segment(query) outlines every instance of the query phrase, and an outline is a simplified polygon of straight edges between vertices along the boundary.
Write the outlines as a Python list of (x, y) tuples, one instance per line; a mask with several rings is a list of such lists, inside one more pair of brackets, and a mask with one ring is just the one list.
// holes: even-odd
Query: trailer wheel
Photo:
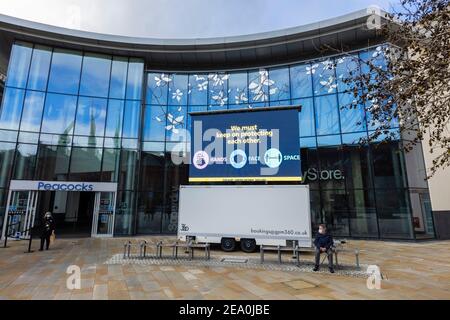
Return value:
[(235, 250), (236, 244), (235, 240), (232, 238), (222, 238), (221, 241), (221, 248), (223, 251), (230, 252)]
[(241, 246), (241, 250), (248, 253), (254, 252), (256, 248), (256, 241), (253, 239), (241, 239), (241, 243), (240, 241)]

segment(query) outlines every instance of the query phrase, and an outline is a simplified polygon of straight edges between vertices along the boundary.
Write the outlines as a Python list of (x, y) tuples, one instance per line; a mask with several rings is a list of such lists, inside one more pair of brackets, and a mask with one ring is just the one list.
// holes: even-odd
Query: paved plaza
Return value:
[[(319, 274), (311, 271), (313, 253), (302, 253), (300, 267), (296, 267), (290, 253), (283, 254), (283, 264), (279, 265), (275, 253), (267, 253), (265, 266), (259, 264), (259, 253), (247, 254), (241, 252), (225, 253), (216, 248), (211, 251), (211, 261), (205, 262), (199, 250), (194, 261), (177, 261), (167, 258), (161, 260), (136, 258), (138, 241), (145, 238), (150, 244), (148, 252), (150, 256), (155, 253), (154, 245), (157, 241), (172, 242), (175, 237), (142, 237), (103, 239), (86, 238), (78, 239), (58, 239), (49, 251), (39, 252), (37, 241), (33, 242), (33, 253), (26, 253), (27, 241), (8, 241), (8, 248), (0, 248), (0, 299), (450, 299), (450, 241), (408, 242), (367, 241), (349, 240), (346, 245), (348, 251), (339, 255), (339, 263), (343, 266), (334, 274), (329, 274), (324, 264)], [(377, 265), (382, 272), (381, 289), (368, 289), (365, 273), (368, 265)], [(72, 265), (80, 266), (81, 272), (81, 288), (72, 290), (67, 289), (67, 268)], [(123, 259), (123, 244), (127, 239), (133, 242), (132, 259)], [(355, 268), (355, 256), (351, 253), (356, 249), (360, 250), (361, 271)], [(248, 263), (230, 263), (225, 261), (239, 261), (239, 257)]]

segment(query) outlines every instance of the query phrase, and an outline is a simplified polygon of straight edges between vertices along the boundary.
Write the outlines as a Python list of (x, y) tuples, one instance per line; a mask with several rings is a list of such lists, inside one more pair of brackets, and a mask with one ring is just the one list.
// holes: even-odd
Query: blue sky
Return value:
[(377, 5), (384, 9), (389, 9), (397, 0), (13, 0), (0, 0), (0, 13), (34, 21), (65, 27), (96, 32), (140, 37), (161, 38), (201, 38), (229, 36), (262, 32), (302, 25), (334, 17), (358, 10), (366, 8), (370, 5)]

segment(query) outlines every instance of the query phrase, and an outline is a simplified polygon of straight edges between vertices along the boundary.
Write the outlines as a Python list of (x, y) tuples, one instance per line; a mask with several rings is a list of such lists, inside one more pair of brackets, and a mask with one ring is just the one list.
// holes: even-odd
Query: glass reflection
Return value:
[(297, 65), (290, 68), (290, 74), (291, 88), (292, 98), (308, 97), (312, 96), (312, 80), (311, 76), (315, 73), (317, 68), (318, 68), (318, 64), (312, 64), (314, 65), (306, 64), (301, 65)]
[(38, 148), (38, 154), (36, 168), (36, 179), (52, 181), (53, 180), (67, 180), (71, 150), (71, 147), (59, 146), (52, 146), (40, 144)]
[(10, 143), (0, 142), (0, 187), (6, 187), (7, 185), (11, 169), (13, 164), (14, 158), (15, 147), (16, 147), (15, 143)]
[[(190, 74), (189, 77), (189, 89), (190, 93), (189, 96), (189, 105), (207, 105), (208, 87), (208, 83), (207, 74)], [(246, 85), (246, 81), (245, 79), (244, 88)]]
[(144, 65), (142, 60), (138, 59), (130, 58), (128, 68), (127, 86), (126, 93), (126, 98), (129, 99), (140, 100), (141, 98), (142, 82)]
[(34, 173), (36, 162), (37, 149), (37, 145), (25, 144), (19, 144), (17, 147), (17, 151), (15, 163), (14, 179), (19, 179), (32, 180), (34, 177)]
[(77, 94), (79, 85), (82, 59), (81, 53), (75, 51), (59, 49), (55, 49), (53, 54), (50, 74), (48, 86), (48, 91), (53, 92), (60, 93)]
[(128, 58), (118, 57), (113, 57), (111, 72), (110, 88), (109, 97), (111, 98), (124, 99), (126, 90), (127, 71), (128, 67)]
[(336, 97), (335, 95), (328, 95), (315, 98), (316, 124), (317, 135), (324, 135), (331, 134), (340, 133), (339, 122), (339, 116), (337, 104)]
[(94, 98), (80, 97), (78, 103), (77, 114), (76, 119), (75, 134), (80, 135), (99, 136), (103, 136), (105, 127), (106, 109), (107, 101), (106, 99)]
[(68, 134), (72, 134), (74, 125), (76, 105), (77, 100), (76, 96), (70, 96), (58, 94), (47, 94), (42, 125), (42, 132), (49, 133)]
[(70, 168), (70, 179), (77, 181), (100, 181), (100, 174), (102, 154), (102, 149), (97, 148), (73, 147), (72, 152)]
[(122, 134), (122, 123), (124, 108), (124, 101), (120, 100), (110, 99), (108, 102), (108, 107), (107, 118), (106, 123), (105, 136), (110, 137), (120, 138)]
[(28, 73), (32, 52), (32, 46), (31, 44), (16, 42), (12, 48), (7, 74), (6, 85), (12, 87), (25, 88), (27, 80)]
[(83, 59), (80, 88), (80, 94), (89, 96), (106, 97), (108, 96), (109, 83), (111, 64), (111, 57), (103, 55), (93, 54), (86, 54)]
[(20, 130), (25, 131), (39, 132), (41, 122), (42, 114), (44, 107), (45, 93), (41, 92), (31, 91), (27, 91), (25, 99), (22, 117), (21, 123)]
[(19, 128), (19, 124), (23, 105), (25, 91), (20, 89), (6, 88), (4, 95), (3, 101), (0, 118), (0, 129), (7, 129), (16, 130)]
[(125, 106), (124, 118), (123, 131), (123, 138), (137, 138), (139, 129), (140, 109), (140, 101), (126, 101)]
[(46, 90), (48, 76), (51, 58), (52, 53), (51, 48), (42, 46), (35, 46), (33, 53), (30, 70), (27, 88), (30, 89), (44, 91)]
[(167, 112), (165, 106), (151, 106), (147, 105), (145, 108), (144, 124), (143, 135), (143, 141), (164, 141), (165, 139), (166, 114)]
[(270, 69), (269, 73), (269, 77), (270, 81), (275, 81), (269, 91), (270, 101), (286, 100), (290, 98), (290, 89), (289, 72), (289, 68), (279, 68), (275, 69)]

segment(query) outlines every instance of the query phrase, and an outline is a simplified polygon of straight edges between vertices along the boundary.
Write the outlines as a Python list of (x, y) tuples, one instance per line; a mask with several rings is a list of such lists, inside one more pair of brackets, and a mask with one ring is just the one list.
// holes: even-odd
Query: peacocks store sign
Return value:
[(28, 180), (12, 180), (10, 185), (10, 189), (19, 191), (22, 190), (50, 191), (61, 191), (84, 192), (117, 192), (117, 183), (95, 182), (79, 182), (57, 181), (50, 181)]
[(189, 182), (247, 181), (302, 181), (300, 161), (299, 132), (299, 124), (298, 117), (301, 107), (272, 107), (234, 111), (224, 111), (191, 113), (191, 163), (189, 173)]

